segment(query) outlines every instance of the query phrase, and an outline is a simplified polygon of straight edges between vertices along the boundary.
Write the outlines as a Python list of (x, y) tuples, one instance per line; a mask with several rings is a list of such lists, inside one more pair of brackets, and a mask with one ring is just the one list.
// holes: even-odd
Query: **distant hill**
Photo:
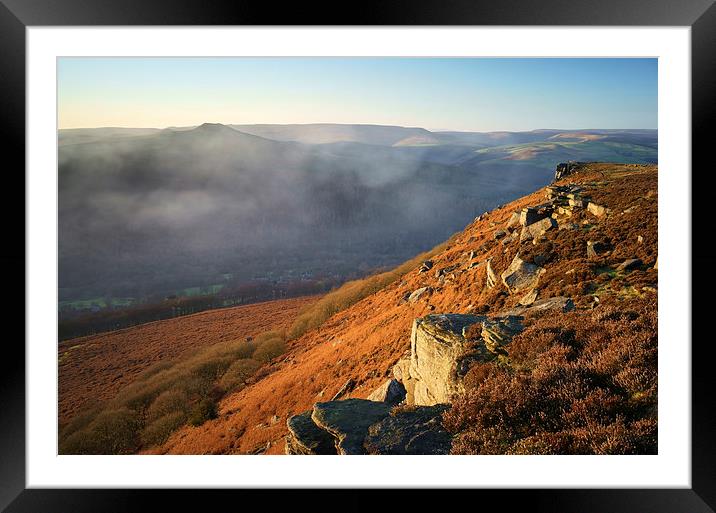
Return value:
[(367, 125), (317, 124), (283, 125), (261, 124), (254, 125), (230, 125), (231, 127), (243, 132), (281, 141), (294, 141), (309, 144), (321, 144), (339, 142), (354, 142), (377, 145), (391, 146), (409, 138), (425, 138), (433, 141), (433, 134), (424, 128), (410, 128), (395, 126)]
[(66, 306), (78, 301), (111, 304), (121, 301), (174, 294), (189, 287), (220, 288), (227, 284), (259, 280), (277, 282), (324, 275), (342, 280), (383, 266), (393, 266), (463, 228), (467, 219), (549, 183), (556, 162), (573, 159), (649, 163), (657, 159), (657, 135), (655, 131), (598, 130), (473, 133), (463, 132), (433, 132), (420, 128), (368, 125), (227, 125), (206, 123), (197, 127), (72, 129), (59, 131), (59, 246), (60, 298)]

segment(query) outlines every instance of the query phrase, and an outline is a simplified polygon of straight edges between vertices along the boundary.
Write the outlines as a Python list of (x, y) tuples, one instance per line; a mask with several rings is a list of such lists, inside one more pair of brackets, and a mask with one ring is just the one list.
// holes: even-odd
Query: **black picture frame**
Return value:
[[(716, 508), (716, 413), (712, 397), (716, 379), (708, 353), (712, 337), (698, 337), (698, 326), (706, 327), (712, 301), (697, 296), (712, 290), (716, 274), (712, 270), (716, 259), (709, 250), (711, 183), (714, 175), (709, 131), (715, 119), (716, 63), (716, 7), (713, 0), (539, 0), (505, 0), (486, 2), (463, 0), (366, 0), (353, 4), (323, 1), (297, 2), (279, 6), (268, 2), (238, 0), (221, 4), (187, 0), (0, 0), (0, 143), (5, 164), (3, 179), (4, 249), (0, 256), (5, 274), (5, 289), (13, 291), (5, 311), (9, 325), (18, 324), (25, 307), (17, 291), (24, 291), (25, 265), (25, 225), (18, 221), (25, 207), (25, 126), (25, 29), (30, 26), (145, 25), (558, 25), (691, 26), (692, 60), (692, 170), (683, 170), (684, 178), (692, 180), (692, 297), (683, 300), (692, 302), (692, 489), (487, 490), (450, 491), (451, 502), (470, 494), (470, 502), (483, 505), (499, 500), (501, 509), (528, 511), (616, 512), (713, 512)], [(0, 360), (0, 509), (10, 512), (57, 512), (144, 511), (160, 500), (165, 510), (206, 511), (218, 500), (236, 501), (240, 495), (242, 508), (259, 503), (274, 491), (220, 490), (133, 490), (25, 489), (25, 353), (19, 339), (25, 335), (22, 324), (17, 337), (6, 335)], [(383, 500), (378, 491), (348, 491), (334, 500), (335, 491), (322, 491), (322, 503), (343, 505), (339, 509), (361, 510), (372, 509)], [(428, 491), (413, 491), (401, 499), (401, 510), (424, 504)], [(284, 492), (282, 500), (295, 505), (310, 504), (306, 489)]]

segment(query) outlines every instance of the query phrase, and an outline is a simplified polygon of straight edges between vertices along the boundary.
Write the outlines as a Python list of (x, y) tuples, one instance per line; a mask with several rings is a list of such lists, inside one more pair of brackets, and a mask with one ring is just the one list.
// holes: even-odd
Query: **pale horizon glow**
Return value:
[(156, 128), (196, 126), (206, 122), (229, 124), (370, 124), (421, 127), (431, 130), (488, 131), (524, 131), (540, 129), (657, 129), (657, 59), (607, 58), (479, 58), (317, 57), (119, 57), (109, 58), (63, 57), (57, 59), (59, 129), (109, 127)]

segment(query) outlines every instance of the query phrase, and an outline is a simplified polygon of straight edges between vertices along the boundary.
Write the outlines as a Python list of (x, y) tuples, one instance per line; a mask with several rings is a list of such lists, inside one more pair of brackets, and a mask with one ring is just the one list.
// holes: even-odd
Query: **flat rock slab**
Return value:
[(338, 454), (335, 445), (335, 439), (331, 434), (317, 426), (311, 417), (312, 411), (310, 410), (290, 418), (286, 421), (289, 432), (289, 438), (287, 441), (287, 454), (293, 454), (320, 455), (333, 455)]
[(364, 444), (369, 454), (399, 455), (443, 455), (450, 453), (452, 436), (442, 426), (442, 414), (450, 407), (446, 405), (437, 405), (435, 406), (421, 406), (403, 410), (386, 417), (369, 428)]
[(365, 454), (363, 443), (369, 427), (386, 417), (389, 413), (391, 406), (383, 402), (378, 402), (361, 399), (349, 399), (342, 401), (320, 402), (314, 405), (312, 419), (318, 427), (327, 431), (337, 439), (336, 446), (340, 454), (348, 455), (357, 454)]

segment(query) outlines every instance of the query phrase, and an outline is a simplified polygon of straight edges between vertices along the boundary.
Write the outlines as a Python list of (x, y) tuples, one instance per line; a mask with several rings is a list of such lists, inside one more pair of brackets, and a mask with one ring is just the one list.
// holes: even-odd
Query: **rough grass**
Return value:
[(593, 311), (546, 315), (534, 320), (510, 345), (509, 363), (505, 365), (483, 364), (472, 367), (465, 380), (466, 392), (444, 416), (446, 428), (456, 435), (453, 452), (457, 454), (656, 454), (657, 447), (657, 306), (655, 297), (624, 302), (615, 299)]
[(283, 352), (285, 345), (285, 333), (271, 330), (250, 341), (241, 339), (210, 346), (185, 359), (173, 363), (161, 362), (147, 371), (103, 407), (86, 411), (79, 415), (63, 429), (60, 435), (60, 454), (119, 454), (133, 452), (143, 447), (163, 443), (172, 432), (188, 421), (191, 425), (198, 425), (217, 416), (217, 402), (225, 393), (241, 386), (266, 362)]

